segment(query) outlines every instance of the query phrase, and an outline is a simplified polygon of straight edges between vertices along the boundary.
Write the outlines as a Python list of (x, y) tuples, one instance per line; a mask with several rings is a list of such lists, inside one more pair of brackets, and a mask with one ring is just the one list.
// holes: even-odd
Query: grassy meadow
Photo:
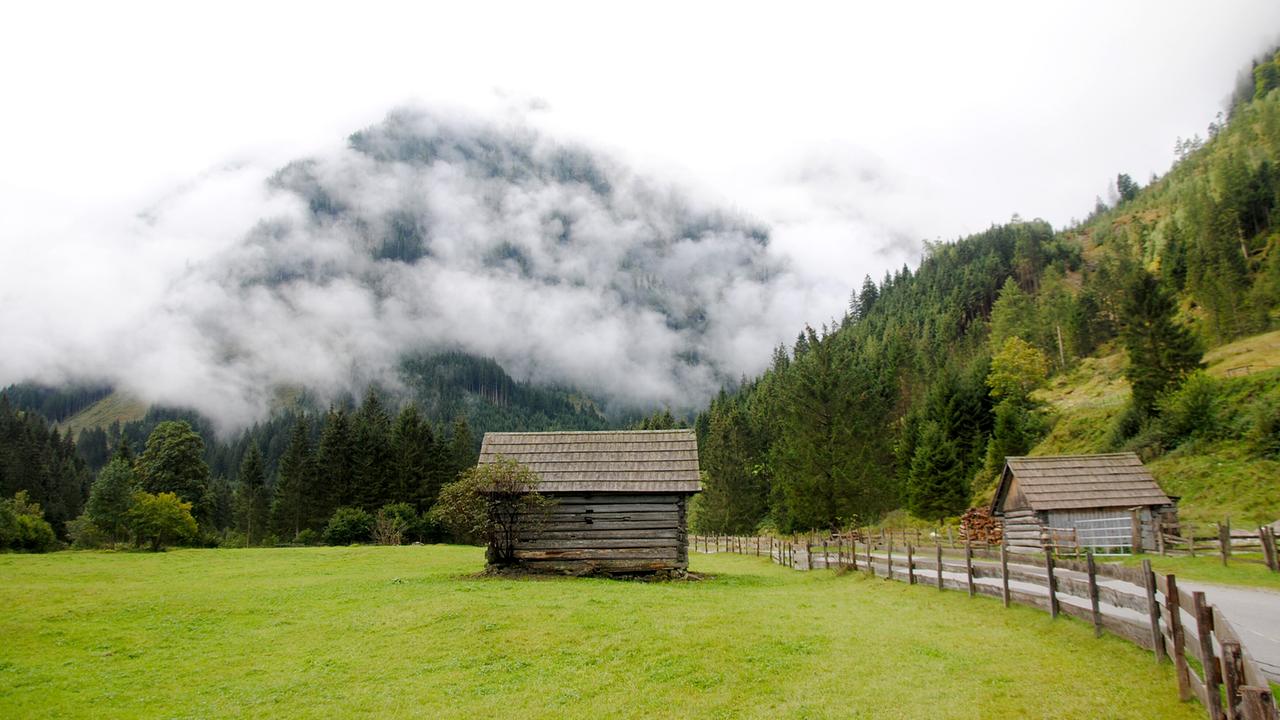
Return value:
[(652, 583), (582, 579), (494, 579), (473, 576), (483, 563), (480, 549), (451, 546), (233, 550), (178, 550), (160, 554), (75, 552), (0, 557), (0, 718), (408, 717), (953, 718), (1191, 718), (1203, 716), (1198, 706), (1178, 703), (1171, 666), (1117, 638), (1095, 639), (1087, 625), (1018, 606), (1004, 611), (996, 601), (849, 574), (790, 571), (753, 557), (694, 555), (692, 569), (709, 576), (701, 581)]

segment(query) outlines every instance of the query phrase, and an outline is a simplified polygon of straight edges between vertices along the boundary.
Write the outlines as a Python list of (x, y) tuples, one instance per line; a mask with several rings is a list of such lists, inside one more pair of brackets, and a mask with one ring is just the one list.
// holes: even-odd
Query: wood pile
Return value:
[(989, 509), (984, 506), (967, 509), (961, 517), (961, 538), (975, 544), (1001, 545), (1003, 537), (1001, 521), (992, 516)]

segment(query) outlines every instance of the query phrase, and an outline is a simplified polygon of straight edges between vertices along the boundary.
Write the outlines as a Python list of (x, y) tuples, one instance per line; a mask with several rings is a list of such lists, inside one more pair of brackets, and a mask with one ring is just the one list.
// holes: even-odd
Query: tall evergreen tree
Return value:
[(967, 506), (969, 495), (969, 487), (966, 470), (954, 443), (946, 437), (937, 422), (927, 422), (922, 432), (911, 465), (907, 490), (907, 506), (911, 514), (923, 519), (938, 520), (960, 514)]
[(269, 498), (264, 461), (257, 444), (252, 443), (245, 455), (238, 472), (236, 491), (236, 506), (239, 528), (244, 533), (246, 544), (252, 546), (260, 543), (266, 532), (267, 521), (269, 516)]
[(724, 534), (745, 534), (753, 532), (767, 513), (769, 489), (761, 448), (757, 441), (746, 413), (739, 403), (727, 400), (712, 406), (707, 434), (699, 456), (706, 475), (703, 492), (700, 496), (701, 511), (699, 522), (703, 531)]
[(467, 469), (475, 465), (477, 461), (477, 454), (472, 433), (465, 417), (459, 416), (454, 423), (448, 449), (448, 454), (450, 477), (449, 481), (452, 482), (460, 474)]
[(1158, 398), (1161, 394), (1177, 387), (1190, 374), (1203, 366), (1201, 360), (1203, 353), (1197, 340), (1188, 329), (1175, 320), (1176, 303), (1151, 273), (1139, 269), (1134, 275), (1123, 303), (1123, 326), (1122, 337), (1128, 356), (1125, 374), (1132, 388), (1134, 407), (1141, 416), (1146, 417), (1154, 413)]
[(316, 493), (318, 489), (315, 482), (316, 458), (311, 444), (310, 427), (305, 416), (299, 416), (293, 426), (288, 444), (279, 462), (271, 510), (273, 530), (283, 538), (295, 538), (301, 530), (308, 527), (316, 529), (324, 518), (315, 517)]
[(403, 408), (397, 417), (392, 433), (393, 474), (395, 481), (393, 492), (393, 501), (413, 504), (419, 512), (427, 511), (435, 501), (440, 488), (436, 481), (440, 476), (432, 471), (432, 465), (438, 458), (434, 434), (429, 423), (424, 421), (416, 404), (411, 403)]
[(343, 409), (331, 409), (326, 417), (317, 452), (317, 517), (327, 519), (337, 507), (354, 505), (358, 502), (353, 431), (350, 418)]
[(391, 448), (391, 423), (390, 418), (376, 390), (370, 387), (354, 419), (353, 436), (354, 469), (358, 504), (368, 511), (373, 512), (392, 501), (393, 468)]

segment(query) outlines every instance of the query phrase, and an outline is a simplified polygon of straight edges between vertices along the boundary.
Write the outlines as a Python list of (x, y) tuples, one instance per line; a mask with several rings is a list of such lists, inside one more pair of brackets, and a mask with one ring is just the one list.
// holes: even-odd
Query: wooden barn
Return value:
[(631, 574), (684, 571), (687, 567), (687, 516), (689, 496), (701, 490), (697, 442), (694, 430), (653, 431), (485, 433), (479, 463), (491, 463), (504, 456), (528, 467), (538, 476), (537, 492), (556, 501), (537, 528), (521, 535), (514, 546), (517, 563), (530, 569), (575, 573)]
[(992, 515), (1003, 518), (1005, 537), (1011, 550), (1041, 550), (1046, 544), (1069, 545), (1105, 553), (1122, 553), (1144, 548), (1155, 549), (1158, 529), (1176, 527), (1176, 505), (1159, 487), (1135, 453), (1072, 456), (1008, 457), (991, 505)]

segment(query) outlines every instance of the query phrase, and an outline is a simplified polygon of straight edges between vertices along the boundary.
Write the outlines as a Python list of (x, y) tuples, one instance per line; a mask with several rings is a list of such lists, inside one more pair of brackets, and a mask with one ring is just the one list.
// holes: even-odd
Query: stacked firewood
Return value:
[(974, 544), (1000, 545), (1002, 541), (1002, 526), (999, 520), (991, 515), (990, 510), (984, 506), (967, 509), (961, 517), (961, 537)]

